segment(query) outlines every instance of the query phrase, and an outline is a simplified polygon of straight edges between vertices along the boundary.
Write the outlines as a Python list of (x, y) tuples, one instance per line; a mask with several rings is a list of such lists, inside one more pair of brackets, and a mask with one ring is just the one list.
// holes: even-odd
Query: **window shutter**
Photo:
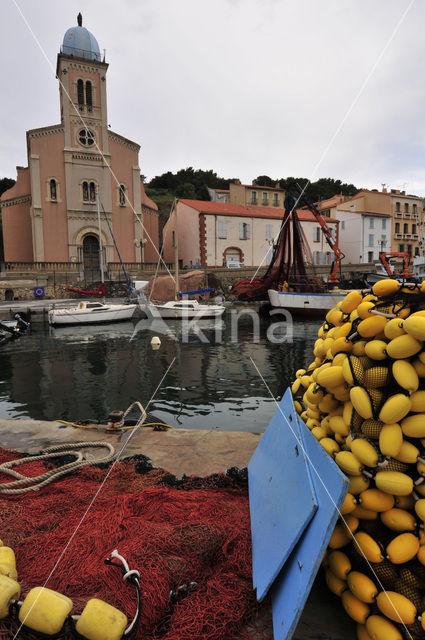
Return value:
[(250, 225), (248, 222), (246, 225), (246, 239), (250, 239), (251, 235), (250, 237)]

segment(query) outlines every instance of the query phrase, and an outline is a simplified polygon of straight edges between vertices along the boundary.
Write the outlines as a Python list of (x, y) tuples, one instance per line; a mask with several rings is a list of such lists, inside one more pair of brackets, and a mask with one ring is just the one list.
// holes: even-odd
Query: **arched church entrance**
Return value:
[(93, 235), (86, 235), (83, 240), (83, 256), (84, 278), (86, 282), (100, 281), (99, 241), (97, 237)]

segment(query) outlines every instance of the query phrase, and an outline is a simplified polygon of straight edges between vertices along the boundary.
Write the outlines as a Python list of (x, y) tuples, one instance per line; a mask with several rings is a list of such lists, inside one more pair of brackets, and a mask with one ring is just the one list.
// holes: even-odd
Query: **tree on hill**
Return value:
[(342, 183), (342, 181), (329, 178), (321, 178), (314, 182), (309, 182), (308, 178), (297, 178), (290, 177), (283, 178), (278, 181), (282, 188), (290, 192), (296, 197), (299, 195), (299, 188), (303, 189), (305, 186), (305, 194), (307, 199), (311, 202), (317, 202), (331, 197), (335, 195), (342, 195), (351, 196), (356, 194), (360, 190), (352, 184)]

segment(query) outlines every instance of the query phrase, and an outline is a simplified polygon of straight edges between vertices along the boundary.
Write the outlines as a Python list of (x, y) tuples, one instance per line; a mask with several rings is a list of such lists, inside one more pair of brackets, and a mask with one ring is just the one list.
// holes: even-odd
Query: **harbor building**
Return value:
[[(176, 235), (176, 217), (177, 215), (178, 255), (181, 266), (192, 266), (213, 267), (227, 265), (232, 262), (243, 263), (246, 267), (268, 265), (271, 261), (273, 246), (273, 240), (277, 238), (284, 214), (284, 209), (275, 207), (247, 206), (224, 202), (217, 202), (183, 199), (179, 199), (176, 204), (163, 230), (164, 256), (165, 262), (172, 262), (174, 258)], [(323, 237), (319, 224), (310, 211), (299, 210), (298, 215), (307, 241), (313, 255), (313, 261), (317, 264), (330, 264), (332, 260), (331, 252)], [(334, 218), (324, 217), (333, 231), (333, 235), (338, 238), (338, 221)]]
[[(138, 157), (140, 148), (138, 144), (111, 130), (108, 124), (106, 83), (108, 66), (95, 38), (82, 24), (82, 17), (79, 13), (78, 24), (66, 30), (57, 60), (56, 74), (59, 82), (60, 123), (26, 131), (28, 162), (27, 167), (17, 167), (17, 183), (2, 195), (0, 204), (2, 212), (5, 262), (46, 263), (81, 263), (84, 273), (98, 263), (99, 241), (97, 218), (97, 193), (103, 207), (101, 229), (105, 263), (114, 263), (119, 260), (113, 237), (124, 262), (156, 262), (159, 239), (157, 205), (146, 196), (141, 178)], [(137, 219), (137, 215), (143, 222), (143, 227)]]

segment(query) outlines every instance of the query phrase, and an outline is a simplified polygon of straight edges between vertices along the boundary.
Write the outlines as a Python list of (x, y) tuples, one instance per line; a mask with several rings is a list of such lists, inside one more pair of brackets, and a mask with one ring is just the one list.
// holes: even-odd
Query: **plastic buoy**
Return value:
[(161, 342), (158, 336), (154, 336), (151, 340), (151, 346), (153, 350), (157, 350), (161, 346)]
[(363, 573), (357, 571), (353, 571), (348, 574), (347, 580), (348, 586), (353, 595), (363, 602), (368, 603), (372, 603), (377, 595), (378, 591), (373, 581)]
[(7, 576), (0, 574), (0, 619), (7, 617), (9, 613), (10, 601), (13, 600), (18, 600), (20, 595), (20, 586), (18, 582), (11, 578)]
[(395, 622), (409, 625), (414, 623), (415, 621), (417, 611), (415, 605), (407, 598), (401, 594), (393, 591), (382, 591), (377, 597), (376, 602), (379, 609), (386, 617)]
[(401, 633), (397, 627), (391, 622), (382, 616), (372, 615), (366, 620), (366, 629), (372, 640), (403, 640)]
[(419, 549), (419, 541), (417, 537), (411, 533), (402, 533), (391, 541), (386, 548), (386, 552), (391, 562), (395, 564), (402, 564), (409, 561), (416, 556)]
[(127, 625), (127, 618), (121, 611), (99, 599), (93, 598), (88, 601), (83, 611), (76, 624), (76, 631), (81, 635), (92, 640), (120, 640)]
[(35, 587), (29, 591), (20, 608), (19, 613), (19, 621), (26, 626), (40, 633), (48, 635), (53, 635), (60, 632), (64, 624), (66, 618), (71, 612), (73, 605), (72, 601), (64, 595), (46, 588), (40, 587)]

